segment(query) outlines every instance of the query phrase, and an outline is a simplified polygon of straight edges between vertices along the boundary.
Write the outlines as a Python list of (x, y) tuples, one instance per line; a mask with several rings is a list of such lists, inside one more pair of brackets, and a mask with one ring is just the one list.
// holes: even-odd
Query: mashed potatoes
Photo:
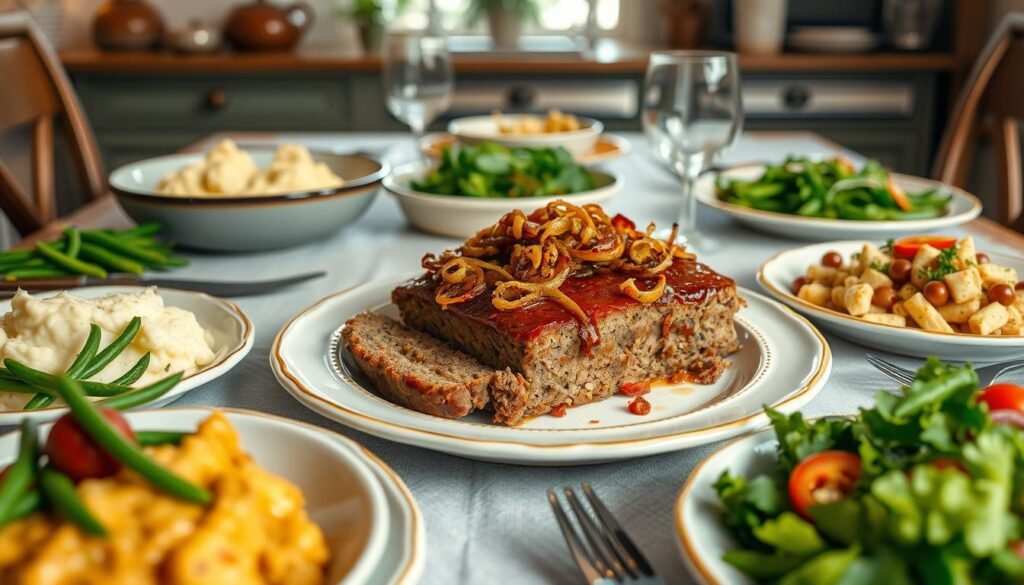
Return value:
[[(214, 361), (216, 356), (212, 346), (212, 336), (200, 326), (194, 314), (176, 307), (165, 307), (163, 300), (153, 288), (136, 293), (120, 293), (94, 299), (79, 298), (64, 292), (45, 299), (38, 299), (20, 290), (12, 300), (12, 311), (3, 316), (0, 331), (0, 359), (13, 358), (39, 370), (55, 374), (65, 371), (74, 360), (88, 336), (91, 322), (102, 329), (102, 348), (123, 331), (133, 317), (139, 316), (142, 321), (140, 330), (132, 344), (109, 365), (92, 379), (106, 382), (117, 378), (130, 368), (147, 352), (151, 353), (149, 369), (134, 386), (143, 386), (180, 370), (188, 374)], [(0, 392), (0, 410), (14, 410), (22, 408), (30, 395)]]
[(234, 196), (267, 195), (312, 191), (339, 186), (345, 183), (325, 163), (314, 161), (308, 149), (300, 145), (286, 144), (278, 148), (268, 169), (260, 170), (247, 152), (240, 150), (232, 140), (226, 138), (206, 154), (203, 160), (166, 176), (157, 187), (157, 194), (177, 196)]
[(536, 116), (522, 116), (506, 120), (499, 111), (494, 114), (498, 124), (499, 132), (505, 135), (530, 135), (565, 132), (580, 130), (581, 125), (577, 117), (571, 114), (566, 114), (556, 109), (550, 109), (544, 119)]
[(297, 486), (260, 468), (241, 448), (236, 432), (220, 412), (202, 423), (196, 433), (185, 438), (180, 446), (164, 446), (145, 449), (158, 461), (186, 479), (209, 489), (215, 498), (208, 508), (182, 501), (159, 491), (136, 474), (126, 470), (110, 478), (85, 480), (76, 487), (83, 502), (109, 533), (103, 538), (86, 536), (74, 524), (40, 512), (0, 529), (0, 583), (23, 585), (67, 584), (90, 585), (323, 585), (330, 553), (320, 528), (310, 520), (304, 508), (304, 496)]

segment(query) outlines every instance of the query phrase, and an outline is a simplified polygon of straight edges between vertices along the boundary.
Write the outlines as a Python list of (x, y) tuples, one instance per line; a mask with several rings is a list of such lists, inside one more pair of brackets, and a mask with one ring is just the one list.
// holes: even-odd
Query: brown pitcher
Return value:
[(280, 7), (271, 4), (265, 0), (256, 0), (254, 3), (237, 7), (232, 11), (225, 26), (225, 36), (237, 49), (245, 51), (285, 51), (293, 48), (313, 23), (314, 12), (311, 6), (301, 0), (288, 6)]
[(109, 0), (99, 7), (93, 21), (93, 38), (97, 46), (107, 50), (140, 51), (154, 48), (160, 43), (164, 28), (163, 18), (157, 9), (143, 0)]

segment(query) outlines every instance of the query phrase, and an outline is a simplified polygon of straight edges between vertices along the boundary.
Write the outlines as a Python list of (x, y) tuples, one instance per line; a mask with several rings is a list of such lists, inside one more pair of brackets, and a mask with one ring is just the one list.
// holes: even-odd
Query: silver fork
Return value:
[(663, 585), (664, 581), (656, 575), (653, 567), (593, 490), (589, 483), (582, 483), (582, 489), (594, 512), (596, 522), (584, 508), (572, 487), (563, 487), (566, 500), (577, 520), (578, 528), (571, 522), (554, 489), (547, 490), (548, 500), (575, 562), (588, 585), (608, 585), (619, 584), (642, 585)]
[[(872, 354), (866, 354), (866, 358), (869, 363), (884, 374), (903, 385), (910, 385), (914, 380), (915, 372), (896, 365)], [(987, 386), (1006, 373), (1024, 367), (1024, 360), (1013, 360), (974, 369), (982, 387)]]

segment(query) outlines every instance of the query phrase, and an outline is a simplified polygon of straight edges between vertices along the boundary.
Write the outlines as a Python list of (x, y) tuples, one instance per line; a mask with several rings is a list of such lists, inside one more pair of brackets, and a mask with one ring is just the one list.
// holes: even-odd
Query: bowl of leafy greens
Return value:
[(456, 144), (444, 149), (439, 161), (435, 163), (414, 163), (398, 168), (383, 181), (384, 188), (395, 196), (408, 219), (416, 227), (427, 232), (456, 237), (469, 237), (482, 227), (493, 223), (506, 213), (516, 208), (539, 208), (554, 200), (562, 199), (577, 205), (606, 202), (621, 189), (621, 179), (615, 173), (587, 168), (574, 162), (572, 156), (562, 148), (512, 148), (495, 143), (483, 143), (475, 146)]
[(896, 392), (878, 392), (875, 405), (850, 416), (806, 420), (798, 413), (787, 415), (767, 409), (773, 428), (728, 444), (704, 461), (690, 476), (676, 503), (676, 525), (685, 563), (706, 584), (852, 585), (985, 584), (1024, 583), (1024, 387), (999, 382), (980, 390), (977, 376), (970, 366), (952, 366), (931, 358), (917, 373), (914, 382)]
[(789, 238), (820, 240), (831, 240), (839, 238), (867, 239), (885, 234), (926, 233), (962, 224), (977, 217), (981, 211), (981, 203), (976, 197), (958, 188), (933, 180), (887, 171), (878, 161), (868, 161), (860, 169), (843, 158), (818, 159), (791, 156), (779, 164), (756, 164), (733, 167), (716, 175), (708, 174), (698, 180), (695, 190), (698, 200), (704, 204), (721, 210), (740, 222), (763, 231)]

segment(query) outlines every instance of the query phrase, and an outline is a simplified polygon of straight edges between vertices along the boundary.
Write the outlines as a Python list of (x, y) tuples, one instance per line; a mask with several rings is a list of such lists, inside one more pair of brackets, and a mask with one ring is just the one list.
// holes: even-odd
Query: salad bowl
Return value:
[[(604, 129), (603, 124), (594, 118), (577, 117), (581, 127), (577, 130), (531, 134), (503, 134), (499, 128), (499, 119), (492, 115), (482, 115), (454, 119), (449, 123), (448, 132), (460, 142), (467, 144), (476, 144), (487, 141), (502, 144), (510, 147), (551, 148), (562, 147), (575, 157), (583, 157), (592, 152), (597, 141)], [(514, 124), (517, 119), (525, 117), (535, 118), (537, 115), (523, 114), (502, 114), (501, 119)]]

